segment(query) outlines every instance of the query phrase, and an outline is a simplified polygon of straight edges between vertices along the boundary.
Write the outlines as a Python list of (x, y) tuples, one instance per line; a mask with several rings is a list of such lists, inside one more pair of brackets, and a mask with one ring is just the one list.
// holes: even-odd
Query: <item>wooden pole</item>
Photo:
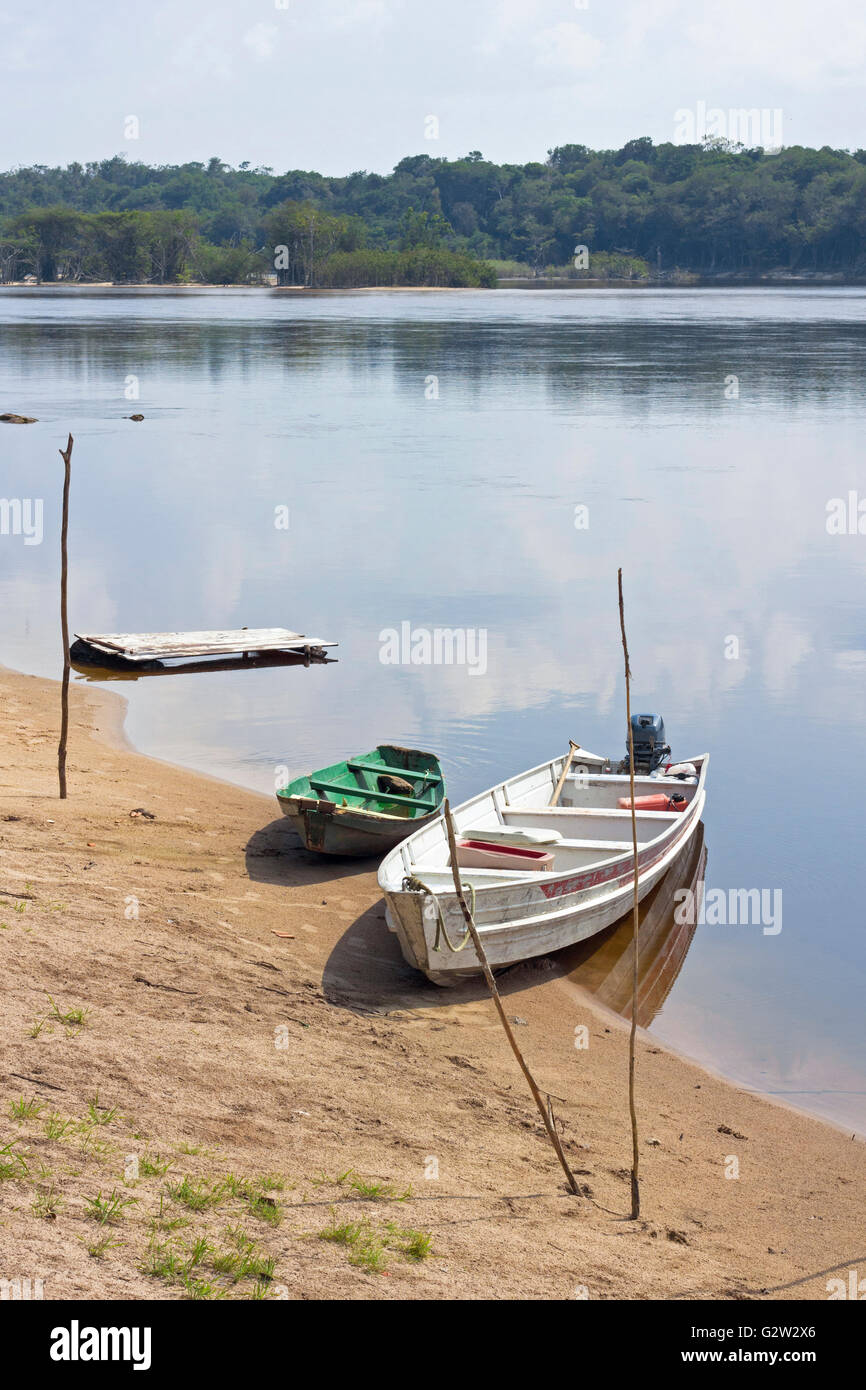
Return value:
[(621, 634), (624, 657), (628, 739), (632, 836), (634, 862), (633, 885), (633, 963), (631, 1023), (629, 1043), (629, 1107), (631, 1124), (633, 1156), (631, 1176), (631, 1219), (636, 1220), (640, 1214), (639, 1165), (639, 1142), (635, 1103), (635, 1060), (639, 959), (639, 922), (638, 863), (634, 776), (634, 754), (630, 702), (630, 669), (625, 626), (622, 581), (622, 568), (618, 572), (618, 591)]
[(71, 475), (71, 459), (74, 441), (70, 432), (65, 450), (59, 450), (64, 462), (64, 478), (61, 537), (61, 578), (60, 593), (61, 623), (63, 650), (63, 672), (61, 692), (61, 726), (58, 757), (59, 798), (67, 799), (66, 759), (69, 716), (68, 706), (70, 671), (70, 656), (67, 608), (68, 562), (67, 546), (69, 499)]
[(480, 964), (509, 1043), (525, 1077), (550, 1139), (566, 1177), (571, 1191), (576, 1195), (581, 1195), (580, 1188), (563, 1152), (560, 1139), (556, 1129), (549, 1098), (546, 1107), (535, 1081), (525, 1061), (504, 1010), (495, 980), (471, 913), (465, 900), (459, 874), (454, 827), (449, 802), (446, 797), (443, 808), (444, 820), (449, 845), (452, 873), (456, 894)]
[(569, 739), (569, 752), (567, 758), (564, 763), (562, 772), (550, 802), (550, 807), (555, 807), (558, 802), (569, 770), (574, 758), (575, 752), (579, 750), (580, 745)]

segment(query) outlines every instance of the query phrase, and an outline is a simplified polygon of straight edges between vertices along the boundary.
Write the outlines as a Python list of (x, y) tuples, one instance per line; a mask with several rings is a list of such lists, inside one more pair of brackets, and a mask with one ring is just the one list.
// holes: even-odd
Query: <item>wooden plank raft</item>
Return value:
[(77, 639), (95, 651), (132, 661), (144, 661), (282, 651), (308, 653), (314, 655), (323, 654), (325, 648), (337, 646), (335, 642), (308, 636), (280, 628), (245, 629), (233, 630), (144, 633), (74, 634)]

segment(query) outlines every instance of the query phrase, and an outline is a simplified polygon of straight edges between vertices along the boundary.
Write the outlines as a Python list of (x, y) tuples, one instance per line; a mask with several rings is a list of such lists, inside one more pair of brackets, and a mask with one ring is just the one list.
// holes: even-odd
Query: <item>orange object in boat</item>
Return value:
[[(684, 811), (687, 807), (688, 803), (683, 796), (675, 797), (660, 793), (635, 798), (634, 805), (636, 810), (651, 811)], [(619, 809), (631, 809), (632, 803), (630, 798), (620, 798), (617, 804)]]

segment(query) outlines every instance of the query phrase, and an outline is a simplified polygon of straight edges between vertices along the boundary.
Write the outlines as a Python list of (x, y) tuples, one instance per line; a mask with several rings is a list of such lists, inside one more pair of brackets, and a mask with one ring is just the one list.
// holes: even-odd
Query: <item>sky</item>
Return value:
[(729, 0), (721, 5), (705, 0), (170, 0), (73, 0), (45, 0), (29, 10), (0, 0), (0, 168), (100, 159), (117, 154), (156, 164), (220, 157), (231, 164), (312, 169), (334, 176), (361, 169), (386, 173), (408, 153), (454, 158), (475, 149), (497, 162), (543, 161), (549, 148), (571, 142), (612, 149), (642, 134), (659, 141), (701, 136), (702, 111), (726, 113), (707, 132), (740, 136), (729, 113), (744, 108), (762, 111), (762, 136), (744, 142), (866, 147), (866, 10), (849, 0)]

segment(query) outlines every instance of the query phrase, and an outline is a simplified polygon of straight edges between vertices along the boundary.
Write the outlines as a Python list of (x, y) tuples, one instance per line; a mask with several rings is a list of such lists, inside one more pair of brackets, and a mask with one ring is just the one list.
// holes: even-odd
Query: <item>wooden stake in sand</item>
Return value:
[(70, 432), (65, 450), (59, 450), (65, 466), (62, 511), (61, 546), (61, 579), (60, 596), (63, 655), (64, 660), (61, 693), (61, 727), (58, 755), (59, 797), (64, 800), (67, 795), (66, 770), (66, 759), (68, 728), (68, 703), (70, 672), (70, 657), (67, 609), (68, 561), (67, 546), (69, 498), (71, 474), (71, 459), (74, 441)]
[(456, 894), (479, 961), (482, 967), (486, 981), (510, 1045), (526, 1079), (553, 1146), (567, 1179), (571, 1191), (576, 1195), (581, 1195), (580, 1189), (564, 1154), (554, 1121), (549, 1099), (546, 1107), (539, 1090), (522, 1054), (504, 1010), (499, 992), (470, 910), (464, 896), (457, 861), (457, 852), (454, 827), (449, 802), (446, 797), (443, 806), (444, 820), (450, 852), (450, 859)]
[(633, 1158), (631, 1176), (632, 1220), (638, 1219), (640, 1211), (639, 1172), (639, 1144), (635, 1102), (635, 1052), (637, 1017), (639, 930), (638, 859), (635, 803), (633, 734), (631, 723), (630, 696), (630, 670), (624, 618), (624, 608), (622, 584), (622, 568), (618, 572), (618, 591), (621, 634), (624, 657), (629, 760), (631, 817), (634, 864), (633, 889), (633, 966), (631, 1023), (629, 1045), (629, 1105), (632, 1134)]

